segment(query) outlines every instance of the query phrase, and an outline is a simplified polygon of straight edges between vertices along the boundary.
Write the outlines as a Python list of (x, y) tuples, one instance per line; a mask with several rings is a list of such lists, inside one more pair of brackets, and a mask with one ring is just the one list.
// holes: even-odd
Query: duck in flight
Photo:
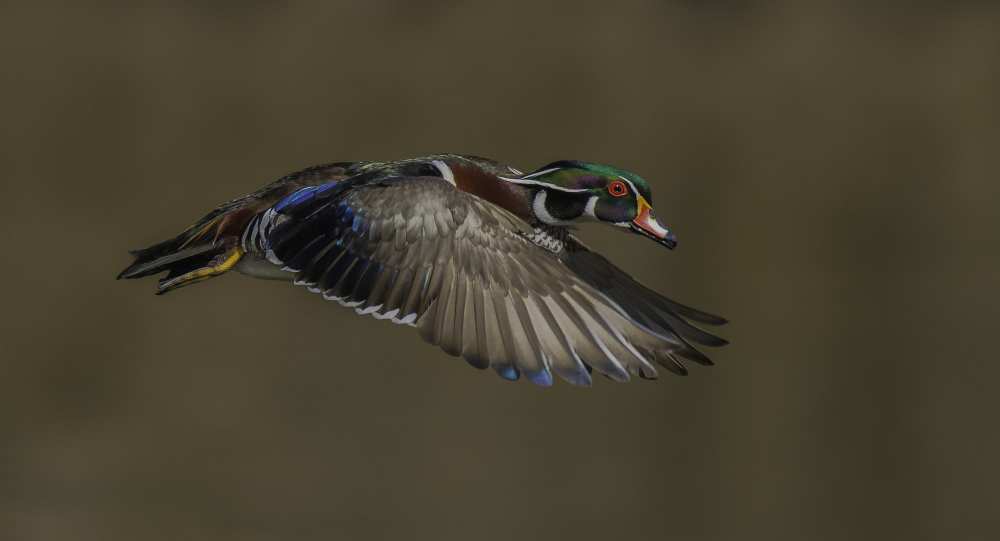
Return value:
[(584, 222), (600, 222), (638, 234), (672, 250), (678, 244), (674, 233), (654, 217), (650, 187), (641, 176), (612, 166), (578, 161), (556, 161), (527, 174), (493, 160), (466, 155), (444, 154), (390, 162), (339, 162), (309, 168), (281, 178), (256, 191), (222, 204), (176, 237), (132, 253), (135, 259), (117, 278), (133, 279), (163, 273), (156, 293), (161, 294), (235, 270), (253, 277), (290, 280), (362, 314), (417, 328), (422, 338), (478, 368), (491, 368), (508, 381), (523, 377), (543, 387), (553, 384), (553, 374), (573, 384), (590, 385), (593, 370), (615, 381), (656, 378), (658, 366), (684, 376), (686, 360), (709, 366), (713, 362), (695, 346), (722, 346), (728, 342), (698, 326), (725, 324), (725, 319), (671, 300), (646, 287), (581, 242), (570, 228)]

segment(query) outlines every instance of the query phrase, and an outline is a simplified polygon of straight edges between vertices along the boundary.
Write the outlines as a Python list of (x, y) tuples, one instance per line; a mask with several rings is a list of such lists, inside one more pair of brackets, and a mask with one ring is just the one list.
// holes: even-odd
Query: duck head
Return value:
[(505, 181), (531, 188), (531, 207), (536, 218), (545, 224), (562, 226), (589, 221), (597, 221), (628, 229), (637, 234), (643, 235), (671, 249), (678, 245), (674, 233), (657, 221), (653, 212), (651, 191), (647, 182), (638, 175), (609, 165), (575, 161), (557, 161), (549, 164), (533, 172), (517, 177), (500, 177)]

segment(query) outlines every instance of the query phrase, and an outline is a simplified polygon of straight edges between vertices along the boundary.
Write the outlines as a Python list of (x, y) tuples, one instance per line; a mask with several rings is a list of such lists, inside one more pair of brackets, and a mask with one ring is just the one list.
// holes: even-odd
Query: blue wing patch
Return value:
[(317, 195), (322, 194), (337, 186), (340, 182), (332, 182), (321, 185), (305, 187), (298, 190), (287, 196), (272, 207), (276, 212), (283, 213), (286, 209), (296, 207), (309, 202), (314, 199)]

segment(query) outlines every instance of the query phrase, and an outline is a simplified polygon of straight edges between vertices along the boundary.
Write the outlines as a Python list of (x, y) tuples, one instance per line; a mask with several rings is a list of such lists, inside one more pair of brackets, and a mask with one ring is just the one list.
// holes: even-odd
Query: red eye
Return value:
[(615, 197), (622, 197), (628, 194), (628, 188), (624, 182), (619, 180), (615, 180), (608, 185), (607, 189), (610, 194)]

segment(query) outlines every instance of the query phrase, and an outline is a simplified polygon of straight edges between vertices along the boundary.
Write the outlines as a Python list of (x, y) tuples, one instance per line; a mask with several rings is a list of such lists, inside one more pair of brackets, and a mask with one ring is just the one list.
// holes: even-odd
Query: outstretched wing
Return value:
[(617, 381), (626, 381), (631, 376), (656, 377), (654, 362), (683, 373), (677, 354), (690, 347), (664, 323), (650, 318), (640, 319), (599, 290), (560, 256), (564, 245), (501, 208), (460, 191), (439, 177), (404, 177), (376, 179), (357, 178), (301, 190), (270, 210), (260, 225), (261, 245), (270, 260), (296, 273), (296, 282), (365, 314), (416, 326), (424, 339), (480, 368), (492, 367), (503, 377), (514, 380), (522, 374), (540, 385), (551, 385), (553, 372), (569, 382), (589, 385), (591, 368)]

